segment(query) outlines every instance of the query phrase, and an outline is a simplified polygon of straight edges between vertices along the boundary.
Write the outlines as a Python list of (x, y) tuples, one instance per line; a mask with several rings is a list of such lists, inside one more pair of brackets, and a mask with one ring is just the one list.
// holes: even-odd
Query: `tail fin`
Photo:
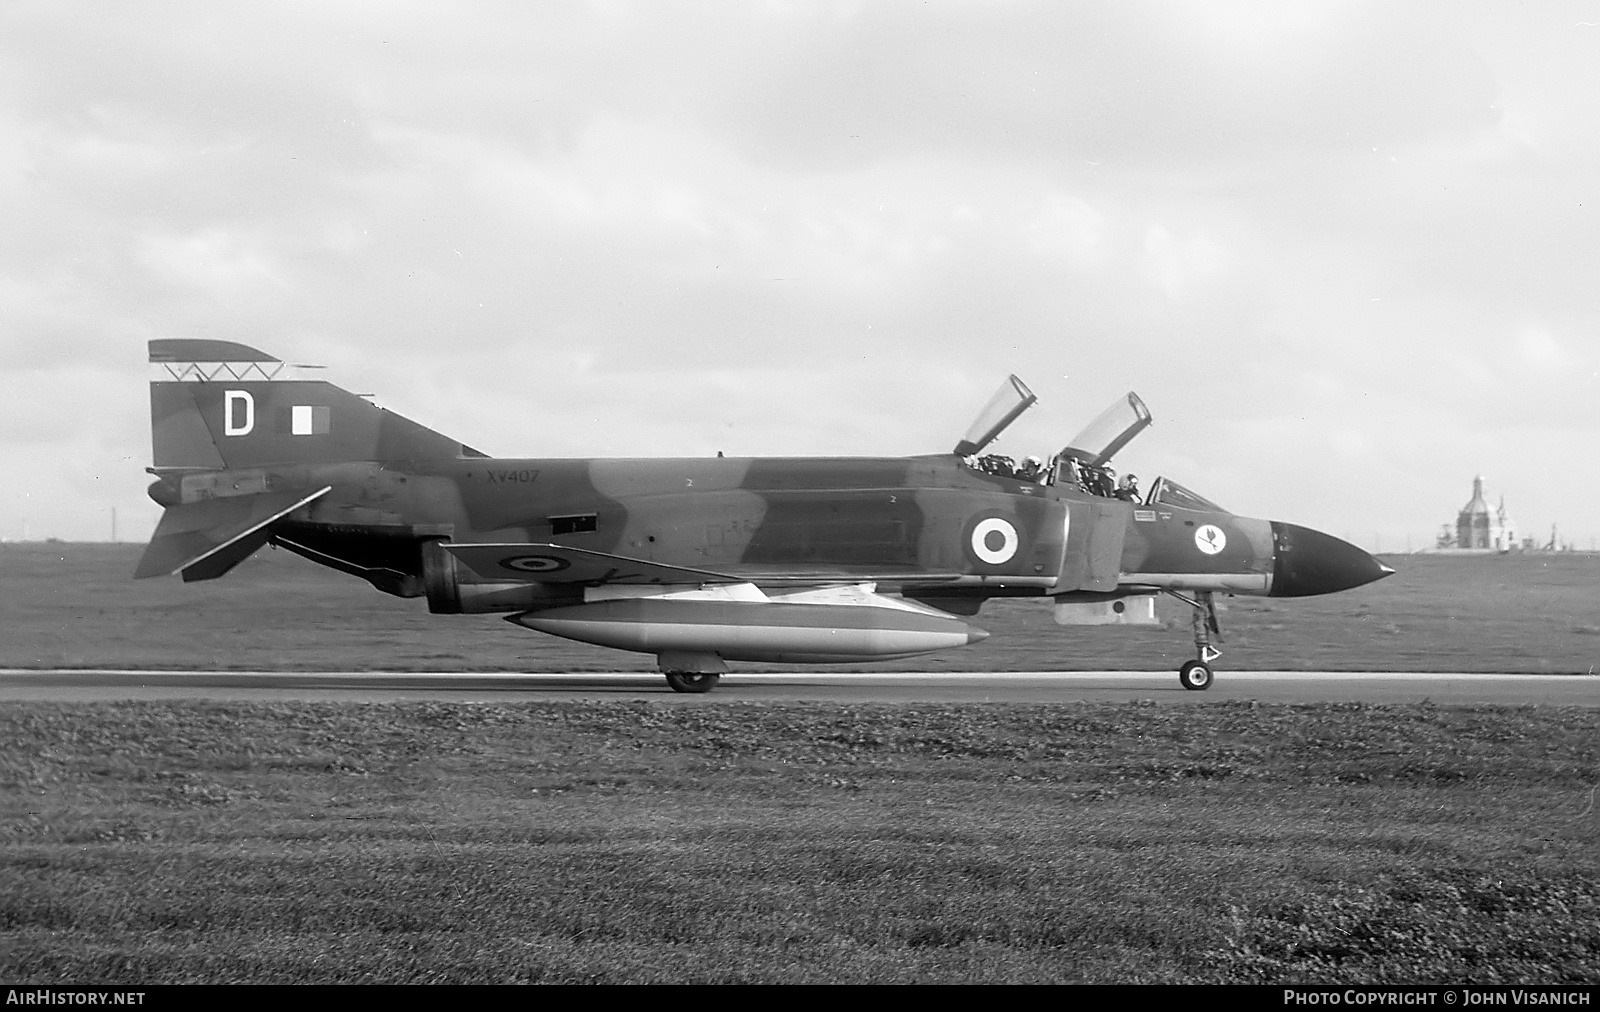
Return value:
[(199, 339), (160, 339), (150, 341), (152, 428), (155, 470), (222, 469), (360, 461), (399, 462), (484, 455), (306, 372), (318, 367), (295, 366), (240, 343)]
[[(304, 375), (313, 367), (295, 366), (242, 344), (215, 340), (163, 339), (150, 341), (153, 471), (163, 478), (151, 487), (151, 495), (166, 508), (134, 576), (142, 578), (181, 571), (186, 581), (218, 578), (268, 541), (272, 526), (331, 490), (330, 485), (300, 487), (309, 480), (303, 465), (361, 462), (404, 464), (485, 455), (325, 381)], [(195, 475), (207, 471), (226, 472), (217, 476)]]

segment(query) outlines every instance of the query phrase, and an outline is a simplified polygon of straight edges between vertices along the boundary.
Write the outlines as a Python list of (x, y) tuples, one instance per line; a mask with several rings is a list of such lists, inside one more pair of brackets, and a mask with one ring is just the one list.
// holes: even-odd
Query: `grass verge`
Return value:
[(1599, 710), (1349, 705), (729, 705), (688, 708), (651, 703), (165, 703), (12, 705), (0, 718), (0, 978), (17, 981), (766, 981), (1600, 981)]

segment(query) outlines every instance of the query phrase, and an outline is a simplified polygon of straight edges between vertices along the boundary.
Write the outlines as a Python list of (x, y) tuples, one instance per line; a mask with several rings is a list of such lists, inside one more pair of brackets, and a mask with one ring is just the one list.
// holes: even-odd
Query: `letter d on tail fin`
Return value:
[(248, 390), (227, 390), (224, 396), (224, 435), (229, 436), (248, 435), (254, 430), (254, 397)]

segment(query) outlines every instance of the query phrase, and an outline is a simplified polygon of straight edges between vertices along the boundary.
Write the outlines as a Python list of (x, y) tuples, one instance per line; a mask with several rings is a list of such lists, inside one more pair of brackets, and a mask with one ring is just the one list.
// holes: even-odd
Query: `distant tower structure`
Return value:
[(1458, 512), (1455, 547), (1465, 549), (1490, 549), (1500, 551), (1508, 551), (1517, 544), (1515, 527), (1506, 510), (1503, 495), (1498, 507), (1491, 509), (1483, 495), (1483, 476), (1474, 477), (1472, 499)]

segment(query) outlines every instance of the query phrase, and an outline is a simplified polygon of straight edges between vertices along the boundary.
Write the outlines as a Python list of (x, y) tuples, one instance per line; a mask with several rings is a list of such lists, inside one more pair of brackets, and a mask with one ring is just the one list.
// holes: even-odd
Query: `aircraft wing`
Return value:
[(740, 578), (713, 572), (666, 565), (599, 552), (551, 544), (524, 543), (482, 544), (445, 544), (441, 546), (485, 580), (555, 583), (657, 585), (662, 584), (692, 584), (745, 582)]
[(894, 573), (879, 570), (832, 567), (811, 569), (737, 565), (718, 572), (664, 564), (578, 548), (545, 543), (460, 544), (446, 543), (441, 546), (484, 580), (583, 584), (670, 585), (732, 583), (753, 583), (759, 585), (809, 585), (879, 581), (913, 581), (922, 585), (957, 579), (958, 573), (921, 571)]

